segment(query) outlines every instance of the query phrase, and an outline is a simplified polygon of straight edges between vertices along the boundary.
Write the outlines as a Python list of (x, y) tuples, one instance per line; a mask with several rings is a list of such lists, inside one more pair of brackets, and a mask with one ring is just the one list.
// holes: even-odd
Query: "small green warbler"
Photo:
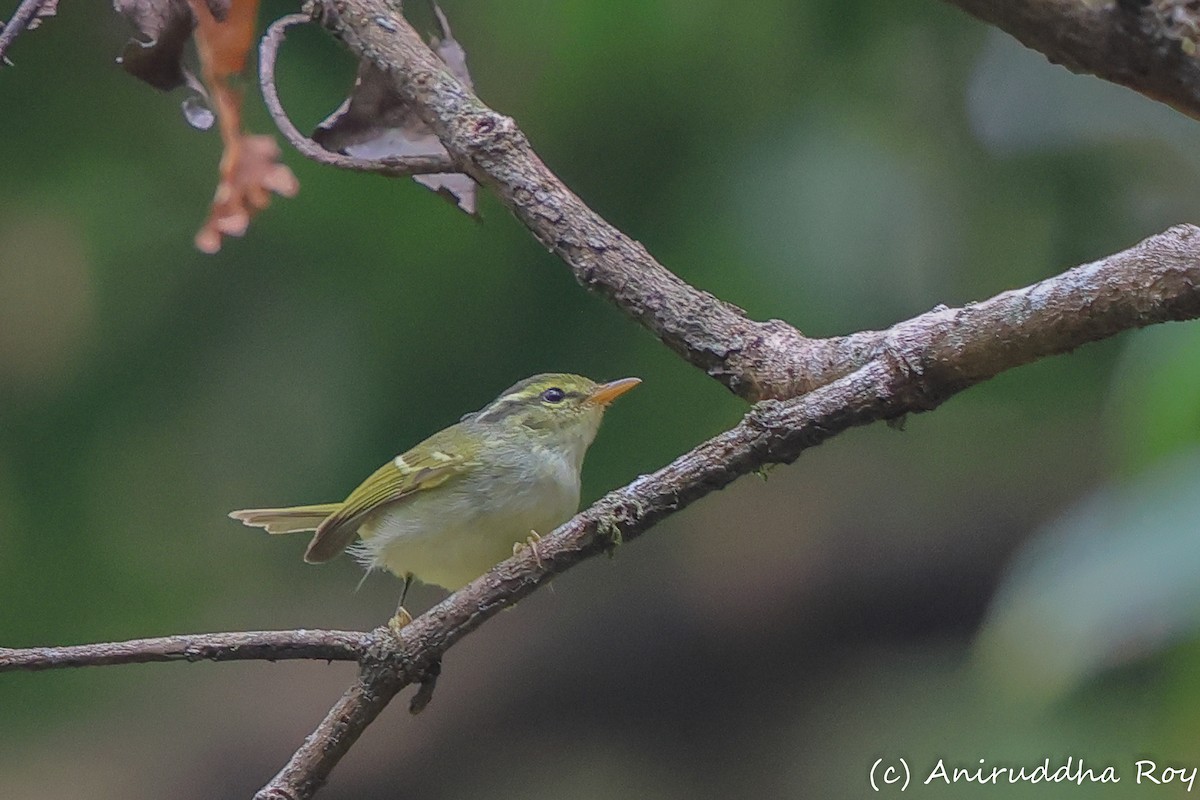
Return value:
[(283, 508), (238, 510), (228, 516), (273, 534), (316, 531), (303, 559), (316, 564), (332, 559), (360, 536), (362, 541), (351, 550), (367, 571), (383, 567), (405, 580), (397, 616), (405, 621), (404, 599), (414, 578), (452, 590), (461, 587), (516, 551), (521, 543), (536, 540), (538, 532), (548, 532), (570, 518), (578, 508), (582, 462), (610, 402), (641, 382), (633, 377), (600, 384), (574, 374), (540, 374), (516, 383), (486, 407), (430, 437), (379, 468), (342, 502)]

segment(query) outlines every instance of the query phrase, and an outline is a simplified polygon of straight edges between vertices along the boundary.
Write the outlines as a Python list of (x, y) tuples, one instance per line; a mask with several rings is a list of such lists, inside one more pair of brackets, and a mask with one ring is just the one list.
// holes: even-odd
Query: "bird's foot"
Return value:
[(531, 530), (525, 542), (515, 542), (513, 546), (513, 556), (517, 555), (523, 551), (528, 547), (532, 553), (536, 564), (540, 569), (543, 565), (539, 551), (538, 544), (542, 538), (536, 531)]
[(387, 621), (387, 626), (393, 635), (399, 636), (402, 628), (408, 625), (412, 622), (412, 618), (409, 612), (401, 605), (397, 610), (395, 615)]

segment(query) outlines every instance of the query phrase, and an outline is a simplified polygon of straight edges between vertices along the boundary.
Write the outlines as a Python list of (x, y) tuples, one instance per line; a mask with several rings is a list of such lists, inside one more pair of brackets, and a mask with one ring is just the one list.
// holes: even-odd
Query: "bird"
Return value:
[(315, 532), (303, 556), (306, 563), (326, 563), (347, 548), (367, 571), (385, 569), (404, 581), (396, 614), (388, 625), (394, 629), (412, 621), (404, 605), (414, 579), (454, 591), (528, 544), (537, 558), (536, 540), (571, 517), (578, 509), (583, 459), (611, 402), (642, 382), (632, 377), (601, 383), (570, 373), (542, 373), (515, 383), (490, 403), (393, 458), (368, 477), (341, 502), (278, 508), (244, 509), (230, 512), (229, 517), (272, 534)]

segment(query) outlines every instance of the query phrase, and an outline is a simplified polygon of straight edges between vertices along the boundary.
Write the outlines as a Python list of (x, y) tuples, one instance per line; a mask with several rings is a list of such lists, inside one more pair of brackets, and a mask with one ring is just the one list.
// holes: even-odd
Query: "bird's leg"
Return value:
[(412, 622), (411, 614), (402, 606), (397, 609), (396, 614), (388, 620), (387, 626), (393, 635), (399, 636), (401, 629), (408, 625)]
[(400, 630), (412, 622), (412, 618), (410, 614), (404, 606), (407, 593), (414, 578), (413, 573), (406, 573), (400, 599), (395, 614), (387, 623), (388, 627), (394, 635), (399, 635)]
[(540, 568), (543, 566), (539, 550), (538, 545), (542, 538), (536, 531), (531, 530), (525, 542), (515, 542), (513, 546), (513, 556), (517, 555), (527, 547), (531, 550), (536, 564)]

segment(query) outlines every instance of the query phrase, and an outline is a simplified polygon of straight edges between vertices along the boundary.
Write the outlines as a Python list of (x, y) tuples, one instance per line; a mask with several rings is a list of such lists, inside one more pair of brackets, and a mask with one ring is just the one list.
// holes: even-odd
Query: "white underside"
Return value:
[(587, 442), (564, 451), (542, 449), (534, 459), (527, 454), (495, 464), (488, 474), (471, 474), (450, 480), (430, 492), (422, 492), (383, 508), (365, 522), (358, 532), (362, 541), (351, 550), (367, 569), (384, 568), (402, 577), (410, 573), (423, 582), (455, 590), (512, 555), (514, 543), (527, 541), (532, 531), (543, 535), (574, 515), (579, 503), (579, 468)]

